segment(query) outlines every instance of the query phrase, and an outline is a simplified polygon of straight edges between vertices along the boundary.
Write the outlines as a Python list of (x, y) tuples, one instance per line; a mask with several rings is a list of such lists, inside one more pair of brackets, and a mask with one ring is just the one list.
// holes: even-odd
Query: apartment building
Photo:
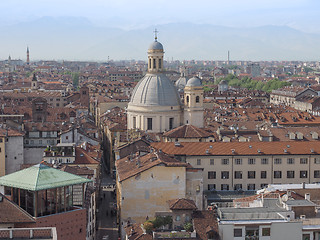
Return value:
[(281, 104), (292, 107), (298, 110), (305, 111), (313, 111), (314, 109), (318, 109), (319, 105), (319, 101), (317, 97), (318, 95), (316, 91), (310, 88), (294, 87), (286, 87), (277, 90), (273, 90), (270, 95), (270, 103), (277, 104), (275, 105)]
[(316, 142), (196, 142), (171, 143), (159, 142), (150, 144), (151, 146), (180, 160), (189, 163), (194, 167), (203, 169), (203, 185), (204, 190), (255, 190), (260, 189), (269, 184), (311, 183), (320, 182), (320, 145)]

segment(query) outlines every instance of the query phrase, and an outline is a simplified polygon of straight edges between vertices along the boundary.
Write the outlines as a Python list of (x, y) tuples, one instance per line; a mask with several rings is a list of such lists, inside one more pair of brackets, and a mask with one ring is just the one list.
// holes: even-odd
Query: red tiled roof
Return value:
[(172, 138), (204, 138), (212, 136), (212, 134), (202, 129), (196, 127), (192, 125), (185, 125), (178, 127), (167, 132), (162, 135), (164, 136)]
[(68, 165), (63, 165), (60, 170), (63, 171), (74, 174), (84, 176), (93, 176), (94, 174), (94, 170), (87, 167), (73, 166), (71, 166), (67, 164)]
[(4, 137), (6, 136), (13, 137), (24, 136), (24, 134), (12, 129), (8, 129), (8, 130), (0, 128), (0, 137)]
[(157, 153), (153, 152), (148, 154), (131, 159), (127, 157), (117, 160), (115, 164), (116, 166), (120, 181), (122, 181), (134, 176), (151, 168), (158, 165), (163, 164), (168, 167), (187, 167), (188, 165), (175, 159), (170, 157), (163, 153)]
[(182, 198), (180, 199), (176, 199), (170, 200), (168, 201), (169, 205), (169, 209), (174, 210), (196, 210), (197, 208), (193, 200)]
[(80, 147), (76, 147), (76, 156), (74, 164), (98, 164), (100, 163), (88, 154), (90, 153)]
[(198, 239), (205, 240), (209, 239), (207, 234), (210, 232), (215, 238), (211, 238), (214, 239), (220, 239), (218, 234), (219, 232), (218, 227), (217, 218), (214, 211), (195, 211), (192, 215), (194, 227), (197, 233)]
[(145, 233), (139, 224), (131, 224), (125, 227), (126, 235), (128, 236), (128, 240), (138, 240), (136, 239), (143, 240), (151, 240), (153, 239), (152, 235)]
[(0, 201), (0, 222), (1, 224), (12, 223), (30, 223), (35, 222), (35, 221), (31, 215), (21, 208), (16, 204), (8, 199), (3, 195), (0, 192), (0, 197), (2, 197), (2, 201)]
[(161, 149), (161, 151), (167, 154), (172, 155), (187, 155), (192, 156), (219, 155), (223, 156), (224, 155), (285, 155), (296, 154), (294, 155), (303, 154), (320, 154), (320, 146), (318, 142), (314, 141), (310, 142), (306, 141), (304, 142), (184, 142), (180, 143), (180, 146), (175, 146), (175, 143), (171, 142), (159, 142), (151, 143), (151, 146), (157, 149)]

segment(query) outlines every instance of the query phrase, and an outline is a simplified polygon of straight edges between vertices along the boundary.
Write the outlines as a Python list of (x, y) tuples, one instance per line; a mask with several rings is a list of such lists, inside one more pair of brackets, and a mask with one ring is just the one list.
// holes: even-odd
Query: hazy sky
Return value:
[(241, 27), (246, 27), (266, 25), (285, 25), (308, 32), (320, 32), (319, 28), (320, 20), (320, 0), (207, 0), (131, 0), (2, 0), (0, 3), (1, 14), (0, 18), (1, 24), (10, 24), (28, 20), (29, 21), (44, 16), (78, 16), (85, 17), (95, 24), (100, 25), (121, 27), (126, 29), (137, 28), (166, 23), (179, 22), (205, 23), (219, 25)]
[[(113, 59), (145, 59), (146, 47), (152, 39), (152, 28), (157, 27), (160, 32), (159, 39), (166, 45), (167, 57), (178, 59), (225, 59), (227, 50), (231, 50), (233, 59), (266, 60), (288, 59), (295, 60), (318, 60), (320, 49), (320, 0), (147, 0), (0, 0), (0, 30), (2, 34), (0, 40), (0, 60), (10, 55), (14, 58), (25, 59), (25, 52), (26, 46), (30, 46), (32, 59), (42, 59), (105, 60), (109, 56)], [(230, 34), (225, 27), (219, 33), (219, 27), (202, 25), (205, 24), (233, 27)], [(265, 27), (254, 29), (249, 28), (258, 26), (275, 25), (281, 27)], [(109, 27), (135, 31), (127, 31), (115, 30)], [(283, 26), (294, 28), (301, 31), (294, 31)]]

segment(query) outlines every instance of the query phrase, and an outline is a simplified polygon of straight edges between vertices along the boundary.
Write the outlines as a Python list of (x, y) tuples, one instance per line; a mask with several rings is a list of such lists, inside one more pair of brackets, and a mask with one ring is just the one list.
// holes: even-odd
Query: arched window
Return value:
[(159, 59), (159, 69), (161, 69), (161, 59)]
[(189, 96), (186, 97), (186, 102), (189, 103)]
[(196, 103), (199, 103), (200, 101), (200, 97), (198, 96), (196, 96)]
[(151, 57), (149, 60), (149, 69), (151, 69)]
[(153, 59), (153, 69), (157, 68), (156, 67), (156, 59)]

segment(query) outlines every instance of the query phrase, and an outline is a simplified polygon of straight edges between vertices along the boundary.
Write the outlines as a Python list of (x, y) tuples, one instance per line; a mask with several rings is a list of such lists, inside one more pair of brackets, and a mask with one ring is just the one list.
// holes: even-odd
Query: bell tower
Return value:
[(35, 73), (33, 73), (33, 75), (31, 83), (31, 89), (34, 90), (38, 89), (38, 83), (37, 78)]
[(190, 79), (189, 79), (185, 88), (184, 89), (184, 124), (190, 124), (195, 126), (201, 128), (204, 126), (203, 121), (204, 123), (203, 115), (204, 111), (203, 104), (203, 98), (204, 98), (203, 94), (204, 92), (203, 87), (201, 81), (198, 77), (194, 77)]

